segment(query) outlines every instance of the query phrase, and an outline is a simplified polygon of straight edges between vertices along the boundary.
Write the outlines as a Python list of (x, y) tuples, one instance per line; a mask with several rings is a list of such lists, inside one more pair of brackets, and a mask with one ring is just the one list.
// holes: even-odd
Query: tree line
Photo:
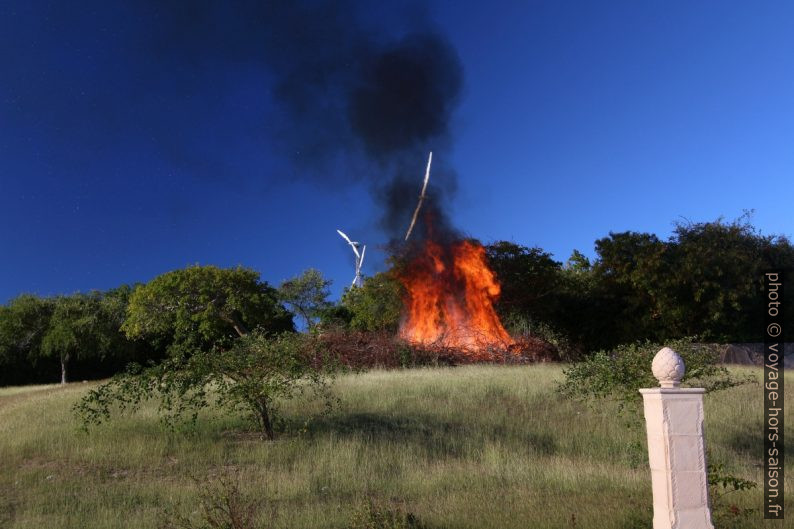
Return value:
[[(486, 245), (488, 260), (503, 289), (496, 308), (511, 333), (539, 336), (574, 356), (644, 340), (663, 341), (695, 336), (707, 342), (749, 342), (761, 340), (764, 315), (763, 270), (771, 269), (794, 270), (794, 248), (786, 237), (762, 234), (744, 217), (732, 222), (678, 223), (667, 241), (649, 233), (630, 232), (612, 233), (596, 241), (593, 261), (576, 250), (564, 264), (542, 249), (502, 240)], [(367, 278), (361, 288), (347, 289), (338, 302), (329, 302), (329, 282), (314, 268), (273, 288), (254, 269), (198, 266), (167, 272), (147, 283), (108, 290), (49, 297), (23, 294), (0, 307), (0, 385), (55, 381), (58, 372), (62, 381), (109, 376), (130, 363), (155, 363), (165, 358), (186, 358), (198, 351), (232, 347), (236, 340), (254, 331), (274, 335), (295, 330), (295, 316), (310, 329), (397, 332), (402, 310), (399, 258), (392, 258), (386, 270)], [(794, 324), (794, 310), (784, 312)]]
[[(770, 269), (794, 271), (794, 249), (788, 237), (762, 234), (744, 216), (732, 222), (676, 223), (669, 239), (663, 240), (654, 234), (629, 231), (610, 234), (595, 241), (595, 258), (590, 260), (576, 249), (565, 263), (560, 262), (542, 248), (524, 246), (510, 241), (499, 241), (486, 245), (488, 260), (501, 285), (501, 294), (495, 307), (511, 333), (536, 335), (558, 345), (574, 356), (645, 340), (660, 342), (688, 337), (713, 342), (756, 342), (762, 339), (765, 308), (763, 272)], [(393, 263), (391, 268), (366, 280), (362, 288), (346, 291), (340, 305), (321, 315), (323, 321), (367, 331), (398, 329), (401, 308), (401, 287), (398, 279), (399, 263)], [(794, 324), (794, 309), (785, 310), (787, 320)]]

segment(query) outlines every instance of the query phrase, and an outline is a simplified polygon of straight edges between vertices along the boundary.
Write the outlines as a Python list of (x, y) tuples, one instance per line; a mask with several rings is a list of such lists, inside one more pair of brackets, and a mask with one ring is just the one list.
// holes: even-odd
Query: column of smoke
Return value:
[(414, 236), (416, 242), (428, 236), (431, 222), (435, 235), (447, 237), (453, 233), (444, 213), (443, 202), (455, 191), (456, 177), (447, 157), (452, 144), (451, 118), (460, 100), (463, 78), (462, 66), (456, 52), (444, 36), (433, 28), (429, 20), (416, 12), (405, 16), (408, 28), (399, 34), (385, 35), (364, 22), (366, 15), (359, 12), (354, 4), (285, 3), (270, 15), (280, 22), (268, 39), (275, 53), (269, 54), (271, 72), (275, 74), (274, 93), (288, 117), (288, 127), (280, 136), (300, 151), (293, 160), (308, 173), (323, 171), (324, 164), (340, 159), (362, 173), (382, 212), (378, 223), (392, 241), (397, 241), (404, 234), (416, 203), (428, 150), (436, 151), (436, 157), (428, 200)]
[[(331, 184), (343, 187), (362, 178), (370, 188), (380, 210), (379, 224), (390, 241), (390, 252), (402, 262), (400, 277), (408, 293), (402, 333), (408, 340), (437, 343), (443, 335), (455, 335), (452, 346), (477, 350), (480, 340), (470, 330), (486, 335), (488, 344), (510, 341), (491, 305), (500, 288), (485, 263), (484, 250), (477, 244), (465, 243), (446, 217), (444, 203), (455, 192), (456, 176), (450, 165), (452, 141), (452, 119), (461, 97), (463, 71), (457, 52), (419, 8), (403, 13), (370, 11), (376, 3), (288, 1), (199, 4), (193, 11), (166, 12), (165, 27), (176, 27), (189, 36), (181, 49), (170, 35), (162, 51), (200, 60), (235, 61), (260, 68), (267, 74), (269, 99), (275, 102), (277, 115), (266, 125), (280, 152), (288, 157), (296, 175), (325, 179), (348, 175), (349, 181), (334, 180)], [(429, 150), (435, 154), (430, 183), (417, 223), (407, 244), (402, 241), (417, 202)]]
[[(275, 104), (262, 126), (267, 134), (268, 150), (288, 159), (292, 176), (322, 180), (339, 187), (364, 179), (381, 209), (380, 225), (390, 239), (398, 239), (407, 227), (418, 195), (428, 150), (436, 153), (426, 214), (432, 216), (438, 234), (449, 230), (441, 205), (454, 192), (456, 176), (449, 164), (452, 141), (451, 118), (460, 100), (463, 78), (462, 67), (456, 51), (428, 17), (422, 4), (336, 0), (242, 0), (238, 2), (160, 2), (144, 0), (131, 4), (150, 25), (147, 44), (158, 61), (182, 69), (227, 71), (236, 64), (241, 72), (258, 72), (263, 98)], [(418, 241), (427, 235), (427, 222), (420, 222), (415, 236)], [(281, 174), (271, 176), (274, 181), (284, 179)]]

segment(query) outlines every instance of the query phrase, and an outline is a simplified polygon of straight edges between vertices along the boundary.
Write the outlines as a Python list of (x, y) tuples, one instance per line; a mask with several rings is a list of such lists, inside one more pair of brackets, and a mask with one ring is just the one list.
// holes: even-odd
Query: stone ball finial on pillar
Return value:
[(681, 357), (672, 349), (668, 347), (663, 347), (655, 356), (652, 362), (652, 372), (662, 388), (678, 388), (685, 371), (685, 366)]

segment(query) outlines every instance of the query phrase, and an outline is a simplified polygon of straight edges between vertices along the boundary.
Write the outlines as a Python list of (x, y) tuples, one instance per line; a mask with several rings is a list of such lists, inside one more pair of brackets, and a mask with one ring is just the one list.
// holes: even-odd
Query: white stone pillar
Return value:
[(675, 351), (666, 347), (657, 352), (652, 364), (653, 375), (660, 381), (660, 388), (644, 389), (639, 390), (643, 397), (653, 496), (653, 529), (714, 529), (710, 514), (703, 428), (703, 395), (706, 391), (701, 388), (678, 388), (685, 369), (682, 359)]

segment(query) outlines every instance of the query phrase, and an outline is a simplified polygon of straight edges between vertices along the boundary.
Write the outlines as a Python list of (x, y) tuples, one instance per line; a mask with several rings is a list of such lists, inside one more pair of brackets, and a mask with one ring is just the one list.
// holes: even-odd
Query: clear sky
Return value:
[[(440, 173), (457, 172), (457, 192), (447, 200), (451, 221), (466, 234), (486, 242), (503, 239), (543, 248), (564, 262), (574, 248), (593, 256), (593, 242), (611, 231), (650, 231), (667, 238), (675, 220), (733, 219), (754, 208), (753, 223), (766, 234), (794, 235), (794, 31), (794, 4), (787, 2), (624, 2), (436, 1), (423, 8), (408, 4), (377, 8), (366, 2), (346, 4), (329, 14), (316, 2), (310, 4), (316, 20), (281, 18), (280, 8), (246, 8), (240, 14), (202, 2), (55, 2), (6, 0), (0, 10), (0, 303), (26, 291), (44, 295), (110, 288), (123, 283), (144, 282), (161, 273), (195, 263), (252, 267), (273, 285), (312, 266), (334, 281), (335, 295), (353, 279), (352, 254), (335, 232), (338, 227), (368, 245), (368, 275), (382, 267), (388, 233), (378, 227), (382, 207), (368, 179), (374, 166), (362, 154), (330, 155), (331, 162), (315, 163), (312, 142), (344, 150), (349, 126), (334, 119), (336, 92), (308, 88), (318, 75), (342, 94), (369, 42), (385, 48), (417, 29), (433, 33), (452, 49), (462, 73), (460, 92), (448, 105), (444, 133), (409, 145), (415, 158), (417, 194), (428, 149), (434, 149)], [(330, 60), (338, 61), (329, 75), (321, 73)], [(381, 120), (375, 105), (365, 117)], [(356, 38), (339, 37), (350, 27)]]

